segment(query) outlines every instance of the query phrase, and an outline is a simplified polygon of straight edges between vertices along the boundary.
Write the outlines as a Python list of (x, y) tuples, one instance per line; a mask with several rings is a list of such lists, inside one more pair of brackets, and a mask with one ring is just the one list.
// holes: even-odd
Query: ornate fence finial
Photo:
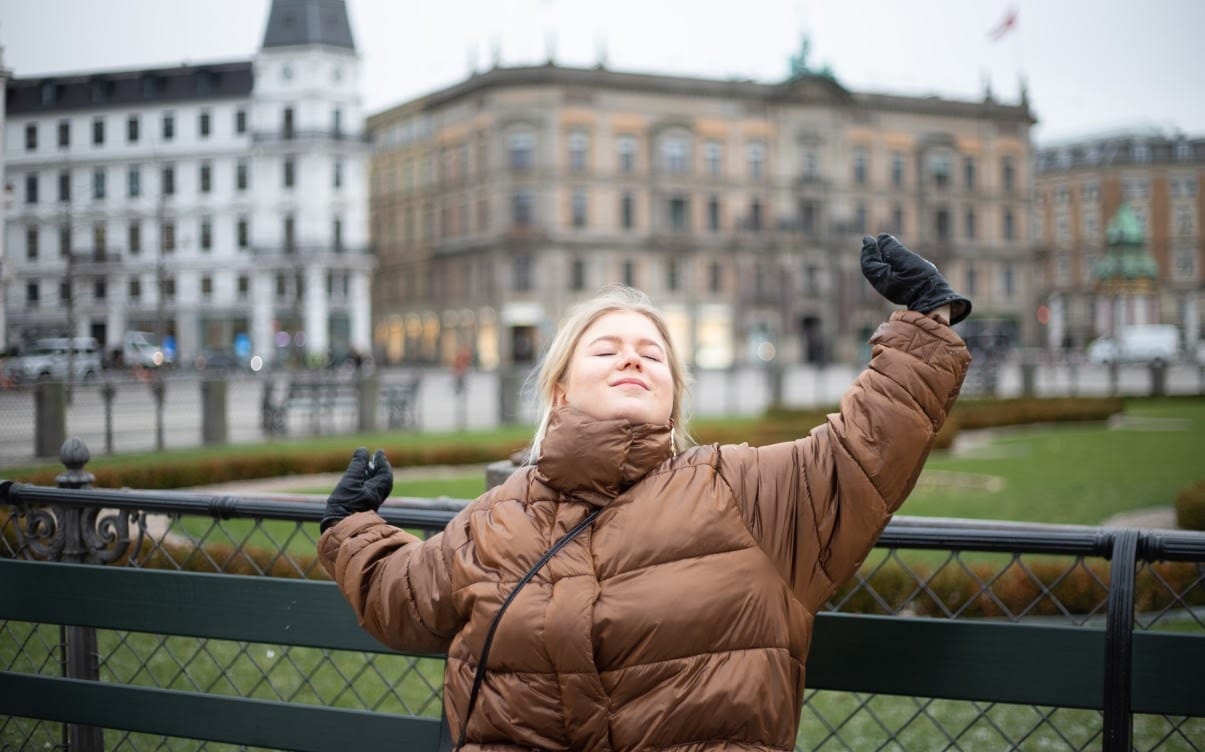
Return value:
[(60, 459), (67, 470), (56, 477), (56, 485), (61, 488), (81, 488), (90, 487), (95, 479), (93, 474), (83, 469), (90, 458), (90, 453), (85, 443), (78, 437), (73, 436), (66, 439), (60, 451)]

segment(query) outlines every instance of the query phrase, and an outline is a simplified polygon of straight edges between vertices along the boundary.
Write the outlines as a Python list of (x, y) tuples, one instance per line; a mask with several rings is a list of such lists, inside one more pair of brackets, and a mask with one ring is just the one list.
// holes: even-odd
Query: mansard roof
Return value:
[(253, 71), (251, 61), (239, 61), (160, 68), (103, 71), (9, 79), (6, 83), (6, 103), (8, 115), (12, 116), (181, 102), (249, 97), (253, 87)]

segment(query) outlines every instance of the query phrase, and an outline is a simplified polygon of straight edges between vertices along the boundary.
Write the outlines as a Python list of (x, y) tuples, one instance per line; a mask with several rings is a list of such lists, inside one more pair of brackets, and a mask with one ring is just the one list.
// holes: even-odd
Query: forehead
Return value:
[(579, 339), (578, 346), (586, 345), (600, 338), (609, 338), (627, 341), (650, 341), (667, 350), (667, 345), (656, 325), (647, 315), (634, 311), (621, 310), (608, 312), (600, 316), (585, 329)]

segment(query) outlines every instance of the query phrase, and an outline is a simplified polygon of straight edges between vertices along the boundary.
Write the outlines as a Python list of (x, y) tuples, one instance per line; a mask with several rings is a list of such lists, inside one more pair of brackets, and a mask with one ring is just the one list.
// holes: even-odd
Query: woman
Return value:
[[(375, 512), (393, 485), (387, 461), (379, 451), (371, 464), (361, 448), (328, 503), (320, 546), (321, 560), (346, 595), (365, 629), (387, 645), (409, 652), (448, 651), (444, 700), (453, 735), (472, 750), (792, 750), (796, 739), (813, 615), (857, 569), (890, 517), (911, 490), (937, 433), (953, 404), (971, 358), (949, 325), (968, 315), (971, 302), (953, 292), (935, 267), (887, 235), (863, 239), (862, 268), (871, 283), (890, 300), (908, 306), (876, 331), (872, 361), (843, 397), (840, 412), (802, 439), (772, 446), (690, 446), (682, 409), (686, 373), (661, 315), (637, 292), (605, 295), (581, 307), (558, 331), (540, 372), (541, 419), (531, 450), (534, 461), (460, 511), (442, 533), (424, 541), (383, 522)], [(465, 718), (479, 659), (490, 626), (507, 596), (551, 545), (596, 509), (599, 515), (538, 571), (498, 621), (477, 701)]]

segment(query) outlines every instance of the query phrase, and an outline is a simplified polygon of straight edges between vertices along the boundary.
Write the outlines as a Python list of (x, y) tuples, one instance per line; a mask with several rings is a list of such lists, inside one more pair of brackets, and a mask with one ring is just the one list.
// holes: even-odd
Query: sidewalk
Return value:
[[(313, 488), (324, 488), (333, 489), (342, 476), (342, 472), (333, 472), (236, 481), (181, 489), (188, 491), (289, 499), (300, 499), (311, 500), (317, 497), (325, 498), (328, 493), (314, 494), (299, 494), (294, 489)], [(410, 478), (436, 479), (446, 477), (456, 477), (476, 472), (485, 477), (486, 464), (407, 467), (394, 468), (394, 480)]]

